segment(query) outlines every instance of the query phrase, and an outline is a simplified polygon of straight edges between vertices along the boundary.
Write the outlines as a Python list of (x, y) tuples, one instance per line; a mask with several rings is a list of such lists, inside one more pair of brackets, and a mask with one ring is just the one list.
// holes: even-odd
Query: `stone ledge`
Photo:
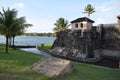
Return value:
[(64, 75), (69, 73), (72, 72), (73, 68), (71, 61), (63, 59), (56, 58), (54, 57), (49, 57), (51, 58), (46, 58), (42, 60), (37, 62), (31, 66), (31, 68), (33, 71), (37, 71), (37, 72), (45, 74), (47, 76), (51, 77)]

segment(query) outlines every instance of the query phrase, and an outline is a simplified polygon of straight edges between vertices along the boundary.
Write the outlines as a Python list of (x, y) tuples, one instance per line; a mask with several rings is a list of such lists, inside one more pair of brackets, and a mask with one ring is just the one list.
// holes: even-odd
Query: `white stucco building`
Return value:
[(87, 29), (90, 30), (92, 28), (94, 21), (86, 17), (81, 17), (83, 18), (78, 18), (72, 21), (71, 20), (72, 30), (81, 30), (83, 32), (85, 32), (83, 31)]

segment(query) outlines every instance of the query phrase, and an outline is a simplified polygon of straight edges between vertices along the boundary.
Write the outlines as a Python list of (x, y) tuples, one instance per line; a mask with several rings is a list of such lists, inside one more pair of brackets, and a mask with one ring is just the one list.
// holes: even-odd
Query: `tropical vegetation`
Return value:
[(87, 14), (88, 16), (89, 18), (91, 14), (95, 12), (95, 8), (93, 8), (91, 4), (88, 4), (85, 8), (83, 13)]
[(67, 24), (69, 23), (68, 20), (67, 20), (63, 18), (58, 18), (60, 19), (56, 20), (57, 21), (53, 24), (57, 27), (53, 28), (54, 33), (55, 32), (57, 32), (62, 31), (67, 29), (69, 25)]
[(4, 34), (6, 38), (6, 53), (8, 53), (8, 46), (9, 48), (8, 42), (10, 37), (10, 44), (11, 42), (11, 37), (13, 37), (13, 46), (14, 44), (14, 39), (16, 35), (19, 35), (23, 33), (26, 27), (27, 29), (28, 26), (32, 26), (32, 24), (27, 24), (25, 18), (26, 17), (22, 17), (18, 18), (17, 15), (17, 10), (13, 9), (9, 9), (9, 7), (6, 11), (3, 7), (2, 11), (0, 11), (0, 32), (3, 36)]
[(32, 24), (27, 24), (25, 18), (26, 17), (21, 17), (16, 20), (16, 24), (14, 26), (12, 30), (11, 37), (13, 37), (13, 42), (12, 46), (14, 46), (14, 42), (15, 36), (20, 35), (22, 35), (24, 32), (26, 27), (27, 28), (30, 26), (32, 26)]

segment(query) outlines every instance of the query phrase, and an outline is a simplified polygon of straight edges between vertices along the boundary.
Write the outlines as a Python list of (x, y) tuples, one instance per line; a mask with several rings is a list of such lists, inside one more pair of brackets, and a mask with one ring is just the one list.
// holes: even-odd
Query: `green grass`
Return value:
[(51, 49), (52, 44), (44, 44), (43, 48), (47, 49), (47, 50)]
[(120, 80), (120, 71), (115, 70), (108, 68), (94, 66), (86, 64), (80, 64), (74, 63), (74, 68), (75, 68), (74, 72), (68, 75), (66, 75), (63, 77), (62, 77), (59, 79), (57, 80)]
[(31, 70), (30, 71), (30, 66), (34, 63), (43, 58), (45, 57), (43, 57), (38, 55), (23, 51), (19, 50), (15, 50), (10, 48), (9, 50), (9, 54), (6, 54), (4, 50), (4, 45), (1, 45), (0, 43), (0, 80), (120, 80), (120, 71), (111, 69), (109, 68), (99, 67), (86, 64), (82, 64), (74, 63), (74, 70), (71, 74), (65, 75), (62, 77), (56, 78), (52, 78), (45, 76), (42, 74), (35, 72)]
[(52, 44), (40, 44), (42, 45), (37, 45), (38, 49), (39, 47), (44, 49), (49, 50), (51, 49)]
[(31, 65), (39, 60), (40, 60), (44, 57), (38, 55), (23, 51), (19, 50), (14, 50), (10, 48), (9, 51), (9, 52), (7, 55), (4, 50), (4, 45), (0, 45), (0, 80), (47, 80), (52, 79), (41, 74), (39, 74), (35, 72), (33, 72), (30, 68)]

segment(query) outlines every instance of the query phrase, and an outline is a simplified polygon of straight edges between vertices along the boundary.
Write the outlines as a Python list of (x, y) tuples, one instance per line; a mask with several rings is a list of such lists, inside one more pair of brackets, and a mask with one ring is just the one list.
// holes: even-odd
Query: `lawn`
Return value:
[(15, 50), (10, 48), (9, 51), (9, 52), (7, 55), (4, 50), (4, 45), (0, 45), (0, 80), (54, 80), (41, 74), (39, 74), (30, 70), (30, 66), (34, 63), (43, 58), (43, 57), (38, 55), (23, 51), (19, 50)]
[(36, 48), (42, 48), (48, 50), (50, 50), (52, 45), (50, 44), (41, 44), (36, 46), (38, 47)]
[(74, 72), (68, 75), (66, 75), (63, 77), (62, 77), (59, 79), (57, 80), (120, 80), (120, 71), (115, 70), (108, 68), (101, 67), (89, 65), (87, 64), (80, 64), (74, 63), (74, 68), (75, 68)]
[(1, 45), (0, 43), (0, 80), (120, 80), (120, 72), (119, 70), (115, 70), (108, 68), (100, 67), (86, 64), (82, 64), (74, 63), (74, 71), (70, 74), (66, 75), (62, 77), (55, 78), (51, 78), (43, 75), (43, 74), (38, 73), (31, 70), (30, 71), (30, 66), (34, 63), (43, 58), (45, 57), (43, 57), (38, 55), (23, 51), (19, 50), (15, 50), (10, 48), (8, 54), (5, 53), (4, 49), (4, 45)]

